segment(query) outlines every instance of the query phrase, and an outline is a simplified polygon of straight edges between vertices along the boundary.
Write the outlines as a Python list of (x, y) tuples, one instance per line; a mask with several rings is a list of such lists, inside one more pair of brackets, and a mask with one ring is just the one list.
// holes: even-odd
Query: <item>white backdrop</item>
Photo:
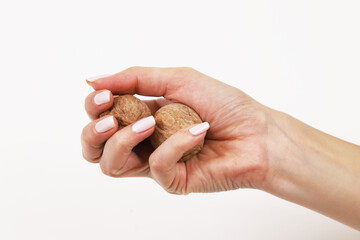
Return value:
[(98, 1), (0, 0), (0, 103), (2, 112), (0, 126), (0, 239), (12, 240), (17, 239), (199, 239), (360, 239), (359, 232), (321, 215), (263, 192), (245, 189), (222, 193), (176, 196), (165, 193), (152, 179), (117, 179), (103, 176), (97, 165), (88, 163), (81, 156), (80, 135), (82, 128), (88, 121), (83, 106), (84, 99), (91, 89), (85, 82), (86, 77), (99, 74), (114, 73), (134, 65), (151, 66), (189, 66), (241, 89), (265, 105), (286, 112), (315, 127), (345, 140), (360, 144), (360, 56), (360, 1), (312, 1), (249, 1), (136, 1), (106, 0)]

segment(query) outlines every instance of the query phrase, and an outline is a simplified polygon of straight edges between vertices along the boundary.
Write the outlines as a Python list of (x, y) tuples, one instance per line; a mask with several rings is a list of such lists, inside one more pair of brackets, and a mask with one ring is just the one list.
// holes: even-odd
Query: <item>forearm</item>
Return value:
[(271, 110), (271, 118), (268, 130), (268, 148), (269, 162), (268, 185), (264, 186), (264, 190), (280, 197), (309, 208), (335, 219), (360, 230), (360, 147), (333, 137), (315, 129), (285, 114)]

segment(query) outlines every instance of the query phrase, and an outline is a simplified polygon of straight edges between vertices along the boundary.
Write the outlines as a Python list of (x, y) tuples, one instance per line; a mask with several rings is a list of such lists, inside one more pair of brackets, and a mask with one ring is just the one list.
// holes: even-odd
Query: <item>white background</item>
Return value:
[(87, 76), (114, 73), (134, 65), (153, 66), (189, 66), (241, 89), (265, 105), (286, 112), (319, 129), (356, 144), (360, 144), (360, 1), (282, 1), (278, 0), (270, 1), (128, 1), (114, 0), (90, 1), (0, 0), (0, 101), (1, 106), (0, 139), (0, 239), (8, 240), (17, 239), (229, 239), (360, 239), (360, 233), (321, 215), (263, 192), (245, 189), (222, 193), (176, 196), (165, 193), (154, 181), (147, 179), (117, 179), (104, 176), (96, 164), (87, 163), (81, 156), (80, 135), (82, 128), (88, 121), (83, 106), (84, 99), (92, 89), (84, 83)]

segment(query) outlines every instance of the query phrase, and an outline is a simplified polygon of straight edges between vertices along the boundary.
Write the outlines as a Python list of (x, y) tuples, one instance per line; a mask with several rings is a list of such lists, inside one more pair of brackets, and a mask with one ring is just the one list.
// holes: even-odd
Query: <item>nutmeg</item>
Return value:
[[(196, 124), (202, 123), (200, 116), (191, 108), (186, 105), (179, 103), (172, 103), (162, 107), (156, 112), (154, 117), (156, 122), (155, 131), (150, 137), (150, 141), (154, 148), (156, 148), (168, 138), (175, 133), (185, 127), (190, 126)], [(191, 158), (203, 149), (204, 140), (191, 149), (185, 152), (180, 160), (181, 161), (185, 161)]]
[(108, 110), (100, 114), (100, 117), (107, 115), (113, 115), (117, 119), (118, 123), (120, 129), (133, 123), (143, 118), (151, 115), (151, 112), (148, 106), (144, 102), (132, 95), (126, 95), (114, 96), (113, 106)]

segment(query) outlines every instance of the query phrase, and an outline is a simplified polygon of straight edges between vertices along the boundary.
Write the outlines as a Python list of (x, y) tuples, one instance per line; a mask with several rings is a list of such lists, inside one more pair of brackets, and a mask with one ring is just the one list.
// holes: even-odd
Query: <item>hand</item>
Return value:
[[(263, 106), (239, 90), (189, 68), (147, 68), (135, 67), (111, 76), (98, 79), (91, 84), (96, 91), (90, 94), (86, 100), (86, 110), (92, 119), (96, 119), (100, 113), (112, 106), (112, 94), (107, 89), (116, 94), (135, 93), (148, 96), (163, 96), (164, 98), (146, 101), (153, 114), (162, 106), (172, 102), (183, 102), (198, 112), (202, 119), (210, 124), (209, 130), (195, 135), (191, 134), (188, 128), (179, 131), (154, 150), (146, 139), (154, 130), (154, 123), (151, 117), (117, 131), (117, 124), (112, 117), (95, 120), (85, 127), (82, 134), (83, 154), (87, 160), (100, 163), (102, 171), (107, 175), (115, 177), (142, 176), (151, 177), (170, 193), (183, 194), (194, 192), (209, 192), (230, 190), (240, 188), (257, 188), (312, 209), (360, 230), (360, 192), (355, 190), (360, 188), (360, 147), (323, 133), (285, 114)], [(177, 162), (184, 153), (206, 137), (204, 149), (196, 156), (185, 162)], [(137, 128), (140, 122), (143, 128)], [(104, 102), (98, 105), (94, 102)]]
[[(104, 174), (114, 177), (145, 176), (153, 178), (169, 193), (186, 194), (193, 192), (215, 192), (247, 187), (258, 188), (264, 184), (268, 167), (268, 159), (266, 146), (267, 128), (267, 108), (257, 102), (241, 91), (189, 68), (153, 68), (133, 67), (114, 75), (97, 79), (90, 84), (96, 91), (88, 96), (85, 103), (86, 109), (90, 117), (95, 120), (85, 127), (82, 134), (83, 155), (86, 160), (99, 163)], [(97, 119), (100, 113), (111, 107), (113, 98), (111, 94), (127, 94), (151, 96), (163, 96), (163, 98), (144, 102), (150, 107), (153, 114), (163, 105), (173, 102), (181, 102), (193, 108), (200, 115), (202, 119), (210, 124), (210, 130), (194, 136), (189, 131), (189, 127), (176, 133), (155, 150), (151, 146), (148, 140), (142, 141), (152, 134), (154, 127), (148, 122), (148, 129), (139, 133), (134, 132), (131, 125), (117, 131), (117, 124), (111, 116), (107, 121), (110, 128), (103, 132), (96, 131), (95, 127), (103, 118)], [(185, 162), (178, 162), (183, 153), (194, 146), (207, 135), (203, 150), (196, 156)], [(109, 89), (111, 93), (107, 92), (109, 101), (98, 106), (94, 101), (94, 96)]]

